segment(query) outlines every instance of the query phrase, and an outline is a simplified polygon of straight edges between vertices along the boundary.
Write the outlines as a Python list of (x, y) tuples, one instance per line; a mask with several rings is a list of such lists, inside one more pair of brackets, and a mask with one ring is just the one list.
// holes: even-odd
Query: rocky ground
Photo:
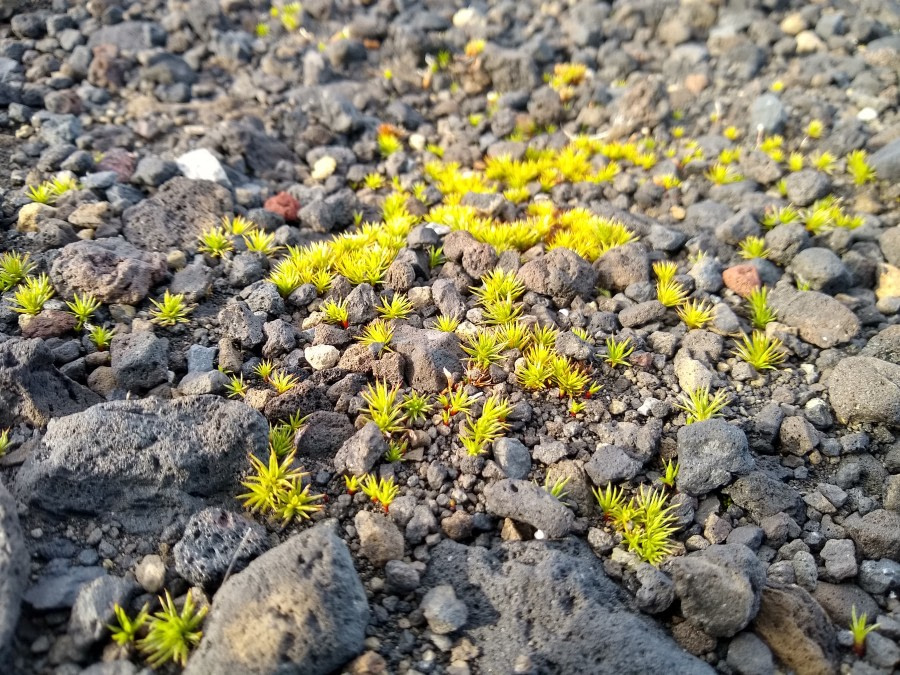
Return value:
[[(155, 654), (146, 637), (166, 622), (151, 620), (120, 644), (109, 634), (116, 605), (134, 620), (142, 606), (158, 613), (163, 595), (208, 611), (184, 671), (196, 675), (224, 673), (890, 673), (900, 665), (900, 392), (900, 81), (900, 6), (893, 0), (648, 0), (484, 3), (320, 0), (291, 4), (252, 0), (0, 0), (0, 280), (0, 493), (0, 660), (5, 674), (120, 675), (148, 671)], [(661, 499), (662, 536), (650, 546), (650, 516), (600, 506), (594, 494), (617, 487), (639, 508), (650, 494)], [(734, 353), (755, 322), (775, 355), (772, 369)], [(707, 390), (724, 404), (713, 418), (694, 421), (684, 405)], [(247, 495), (270, 468), (283, 473), (256, 506)], [(861, 614), (879, 626), (855, 646), (850, 619)], [(368, 474), (398, 493), (368, 495), (355, 482)], [(754, 321), (747, 299), (761, 287), (770, 316)], [(89, 298), (99, 305), (79, 322), (68, 303)], [(43, 283), (48, 292), (27, 312), (28, 294)], [(169, 321), (159, 308), (167, 293), (177, 298)], [(416, 392), (430, 405), (417, 416), (408, 398)], [(366, 401), (384, 384), (385, 410)], [(615, 345), (634, 348), (617, 363)], [(496, 424), (476, 438), (478, 420)]]

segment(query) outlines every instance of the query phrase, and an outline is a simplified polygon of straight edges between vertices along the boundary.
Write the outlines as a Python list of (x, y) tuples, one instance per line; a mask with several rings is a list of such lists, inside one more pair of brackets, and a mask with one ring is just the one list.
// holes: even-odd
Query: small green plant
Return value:
[(345, 475), (344, 477), (345, 487), (348, 494), (352, 496), (361, 489), (360, 477), (353, 475)]
[(878, 624), (867, 625), (868, 618), (866, 612), (858, 615), (855, 604), (851, 608), (851, 620), (849, 628), (853, 639), (853, 650), (856, 655), (861, 658), (865, 656), (867, 634), (879, 628)]
[(607, 483), (606, 489), (602, 491), (598, 488), (593, 488), (592, 491), (603, 513), (604, 520), (609, 521), (613, 520), (625, 504), (625, 496), (622, 487), (613, 487), (611, 483)]
[(117, 623), (111, 624), (107, 626), (110, 631), (112, 640), (117, 643), (120, 647), (128, 648), (135, 644), (137, 634), (147, 622), (149, 618), (148, 604), (145, 604), (135, 617), (134, 619), (129, 618), (128, 613), (117, 602), (113, 608)]
[(91, 295), (86, 293), (81, 296), (74, 292), (73, 301), (67, 301), (66, 304), (69, 308), (71, 313), (76, 317), (76, 330), (81, 330), (101, 305), (99, 301)]
[(365, 176), (363, 183), (365, 187), (373, 191), (381, 189), (384, 185), (384, 177), (376, 172), (371, 172)]
[(553, 326), (549, 325), (538, 326), (533, 329), (532, 343), (536, 346), (542, 346), (550, 350), (554, 349), (559, 330)]
[(679, 282), (675, 280), (664, 281), (657, 282), (657, 298), (661, 304), (667, 307), (676, 307), (684, 303), (687, 298), (687, 293), (683, 285)]
[(268, 36), (270, 32), (270, 28), (268, 24), (264, 22), (258, 22), (255, 26), (255, 33), (256, 37), (260, 38), (264, 38)]
[(190, 651), (200, 643), (202, 635), (201, 627), (209, 607), (204, 607), (196, 612), (191, 593), (187, 594), (180, 614), (177, 610), (170, 594), (167, 590), (164, 598), (160, 596), (161, 611), (156, 613), (150, 621), (147, 635), (137, 642), (138, 649), (145, 655), (151, 667), (157, 668), (170, 661), (185, 667)]
[(386, 158), (402, 149), (402, 142), (393, 131), (383, 129), (378, 132), (376, 139), (377, 146), (382, 157)]
[(222, 228), (229, 234), (235, 236), (241, 236), (250, 232), (256, 228), (255, 223), (241, 215), (235, 215), (232, 217), (224, 216), (222, 220)]
[(386, 319), (405, 319), (413, 310), (413, 305), (405, 295), (395, 294), (389, 302), (386, 298), (382, 298), (382, 302), (380, 306), (376, 307), (376, 311)]
[(94, 344), (98, 351), (104, 351), (109, 348), (112, 339), (115, 333), (115, 329), (108, 329), (102, 326), (93, 326), (89, 328), (88, 335), (89, 340)]
[(634, 347), (631, 343), (630, 337), (620, 341), (615, 340), (612, 336), (606, 339), (606, 347), (607, 353), (603, 360), (611, 367), (619, 365), (625, 366), (629, 365), (628, 356), (634, 351)]
[(470, 289), (482, 306), (488, 306), (503, 300), (516, 300), (524, 294), (525, 288), (514, 272), (497, 268), (482, 277), (482, 286)]
[(302, 477), (309, 475), (305, 474), (301, 477), (293, 479), (287, 489), (280, 492), (274, 511), (275, 516), (281, 520), (281, 525), (285, 526), (295, 518), (300, 517), (306, 520), (310, 520), (310, 514), (321, 511), (324, 507), (318, 501), (324, 499), (325, 494), (311, 494), (309, 484), (303, 484)]
[(563, 478), (561, 477), (552, 482), (550, 481), (549, 476), (546, 476), (542, 487), (551, 495), (560, 501), (563, 501), (568, 494), (565, 490), (565, 488), (572, 478), (570, 476)]
[(547, 387), (553, 375), (553, 355), (551, 349), (543, 345), (534, 344), (523, 353), (524, 361), (516, 373), (519, 384), (526, 390), (540, 390)]
[(785, 356), (781, 341), (774, 337), (770, 337), (761, 331), (755, 329), (749, 337), (744, 334), (733, 353), (759, 371), (773, 369), (785, 360)]
[(800, 276), (797, 276), (795, 280), (795, 284), (798, 291), (809, 291), (811, 287), (811, 283)]
[(375, 503), (380, 503), (385, 512), (388, 512), (390, 505), (399, 493), (399, 487), (397, 486), (393, 477), (377, 479), (373, 474), (366, 474), (360, 483), (361, 490)]
[(199, 238), (200, 242), (198, 249), (201, 253), (206, 253), (213, 257), (222, 258), (225, 253), (234, 249), (233, 243), (230, 237), (223, 227), (215, 227), (207, 230), (202, 233)]
[(818, 170), (829, 175), (833, 173), (836, 162), (835, 156), (831, 153), (827, 151), (813, 153), (810, 157), (812, 165)]
[(299, 379), (294, 375), (281, 370), (276, 370), (270, 375), (269, 382), (279, 396), (285, 393), (299, 384)]
[(661, 491), (641, 488), (633, 502), (634, 506), (630, 521), (624, 524), (621, 534), (629, 549), (644, 561), (654, 565), (661, 563), (672, 551), (672, 536), (676, 531), (676, 518), (672, 511), (672, 506), (667, 504), (665, 494)]
[(231, 377), (228, 383), (225, 387), (225, 389), (229, 398), (239, 398), (243, 399), (246, 395), (248, 390), (248, 385), (244, 382), (243, 375), (238, 376), (231, 376)]
[(652, 268), (656, 276), (659, 283), (666, 283), (674, 280), (678, 271), (677, 264), (672, 261), (660, 261), (653, 263)]
[(304, 283), (300, 272), (295, 264), (291, 260), (287, 259), (280, 262), (271, 272), (268, 279), (276, 288), (281, 296), (286, 298)]
[(512, 409), (507, 399), (492, 395), (485, 400), (481, 414), (477, 420), (473, 420), (471, 415), (467, 416), (466, 421), (460, 433), (460, 441), (469, 455), (476, 456), (486, 452), (486, 446), (501, 436), (508, 427), (506, 418)]
[(441, 414), (442, 420), (445, 425), (449, 425), (452, 417), (460, 413), (468, 413), (475, 401), (475, 397), (468, 394), (462, 386), (455, 389), (448, 389), (438, 395), (437, 402), (441, 409)]
[(586, 407), (586, 403), (582, 401), (578, 401), (574, 398), (570, 398), (568, 405), (568, 412), (570, 416), (574, 417), (583, 412)]
[(349, 327), (349, 314), (346, 300), (336, 301), (332, 299), (326, 299), (321, 305), (321, 309), (327, 323), (338, 324), (345, 328)]
[(34, 316), (41, 312), (45, 303), (54, 295), (54, 289), (47, 274), (43, 273), (36, 277), (27, 277), (14, 294), (12, 302), (12, 311), (19, 313)]
[(274, 233), (268, 233), (258, 229), (251, 230), (242, 237), (248, 251), (259, 253), (268, 257), (273, 255), (282, 248), (275, 244), (275, 237)]
[(728, 404), (730, 399), (724, 390), (720, 390), (711, 396), (708, 386), (702, 386), (681, 394), (675, 407), (687, 413), (686, 424), (690, 424), (721, 416), (721, 410)]
[(678, 316), (685, 324), (689, 329), (701, 329), (713, 319), (713, 307), (705, 301), (699, 301), (695, 299), (687, 301), (675, 311)]
[(675, 482), (679, 472), (680, 466), (677, 461), (668, 460), (664, 460), (663, 463), (664, 474), (660, 478), (660, 482), (672, 489), (675, 487)]
[(399, 387), (389, 387), (385, 381), (376, 380), (375, 385), (368, 385), (366, 391), (361, 394), (362, 398), (368, 405), (368, 418), (374, 422), (384, 434), (390, 434), (404, 430), (403, 423), (405, 419), (403, 408), (398, 400), (399, 392)]
[(270, 427), (268, 437), (270, 451), (280, 458), (289, 455), (294, 449), (294, 441), (296, 432), (287, 424), (279, 424)]
[(761, 237), (750, 235), (739, 243), (741, 257), (745, 259), (766, 259), (770, 253), (766, 246), (765, 239)]
[(436, 316), (433, 327), (438, 331), (451, 333), (456, 331), (460, 323), (458, 318), (444, 314)]
[(849, 153), (847, 157), (847, 170), (852, 177), (855, 184), (860, 186), (870, 182), (874, 182), (876, 178), (876, 173), (873, 167), (868, 163), (867, 154), (864, 150), (856, 150)]
[(3, 254), (0, 258), (0, 293), (8, 291), (19, 283), (29, 275), (35, 269), (36, 264), (29, 259), (30, 257), (28, 253), (22, 254), (10, 251)]
[(590, 376), (584, 367), (565, 356), (555, 355), (550, 362), (554, 384), (558, 387), (560, 398), (578, 396), (583, 394), (590, 382)]
[(432, 246), (428, 248), (429, 258), (429, 267), (431, 270), (447, 261), (443, 255), (443, 246)]
[(461, 345), (462, 350), (468, 355), (469, 367), (478, 369), (486, 372), (492, 365), (499, 363), (503, 360), (502, 354), (505, 345), (495, 330), (482, 330), (468, 336), (466, 344)]
[(505, 349), (516, 349), (523, 351), (531, 341), (532, 337), (532, 333), (526, 324), (518, 320), (504, 324), (498, 328), (498, 337), (505, 345)]
[(754, 328), (763, 329), (769, 323), (773, 322), (777, 319), (777, 315), (774, 309), (772, 309), (768, 303), (768, 288), (764, 286), (752, 290), (748, 298), (749, 317)]
[(47, 181), (36, 186), (27, 186), (26, 195), (32, 202), (48, 205), (55, 203), (58, 196), (52, 184)]
[(518, 319), (522, 312), (522, 307), (510, 298), (498, 300), (484, 306), (482, 313), (483, 319), (486, 324), (495, 326), (507, 324)]
[(264, 359), (255, 367), (253, 372), (265, 382), (269, 384), (272, 374), (276, 371), (273, 362), (269, 359)]
[(10, 432), (10, 428), (5, 428), (7, 429), (0, 430), (0, 457), (4, 456), (8, 451), (11, 446), (11, 441), (9, 436)]
[(705, 173), (706, 178), (711, 182), (717, 185), (726, 185), (742, 181), (744, 177), (734, 169), (733, 165), (728, 165), (717, 162)]
[(388, 449), (384, 455), (384, 460), (389, 463), (401, 462), (405, 460), (405, 455), (408, 448), (408, 441), (401, 439), (390, 439)]
[(822, 135), (824, 131), (824, 123), (822, 120), (814, 118), (808, 124), (806, 128), (806, 135), (810, 138), (815, 139), (819, 139)]
[(322, 509), (322, 505), (314, 503), (324, 496), (311, 494), (302, 485), (303, 480), (308, 474), (293, 468), (296, 453), (292, 451), (280, 459), (275, 452), (270, 451), (267, 464), (254, 455), (250, 455), (251, 464), (254, 471), (242, 484), (249, 491), (238, 496), (244, 507), (249, 509), (251, 513), (262, 512), (278, 516), (284, 525), (297, 515), (308, 520), (308, 514)]
[(377, 319), (368, 325), (357, 338), (360, 343), (368, 346), (373, 344), (380, 345), (379, 353), (384, 349), (390, 350), (389, 345), (393, 336), (393, 328), (391, 324), (383, 319)]
[(151, 321), (159, 325), (171, 327), (179, 323), (188, 323), (188, 315), (194, 308), (185, 302), (184, 294), (171, 294), (167, 289), (161, 301), (150, 299), (155, 308), (150, 310)]
[(432, 409), (428, 396), (424, 394), (420, 394), (412, 390), (404, 399), (401, 405), (407, 419), (413, 424), (426, 419), (428, 414)]

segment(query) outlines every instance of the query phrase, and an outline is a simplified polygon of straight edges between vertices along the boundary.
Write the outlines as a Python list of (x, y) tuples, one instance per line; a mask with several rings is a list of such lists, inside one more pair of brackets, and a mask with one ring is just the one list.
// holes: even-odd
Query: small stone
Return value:
[(145, 591), (152, 594), (159, 593), (163, 588), (165, 584), (166, 569), (160, 555), (146, 555), (137, 566), (135, 570), (135, 576), (138, 582)]
[(360, 540), (360, 553), (374, 565), (381, 566), (391, 560), (397, 560), (403, 557), (404, 551), (404, 537), (398, 528), (388, 516), (367, 511), (359, 511), (353, 520)]
[(839, 580), (855, 577), (857, 573), (857, 564), (855, 554), (855, 547), (852, 540), (846, 539), (831, 539), (826, 542), (820, 553), (821, 558), (825, 561), (825, 570), (832, 579)]
[(440, 585), (433, 588), (425, 595), (420, 606), (431, 630), (440, 635), (450, 634), (464, 626), (468, 618), (468, 611), (466, 605), (457, 598), (452, 586), (448, 585)]
[(325, 155), (315, 162), (311, 176), (314, 180), (321, 181), (325, 180), (334, 173), (337, 167), (337, 162), (332, 156)]
[(340, 358), (340, 351), (335, 347), (331, 345), (324, 345), (324, 344), (305, 348), (304, 355), (307, 361), (314, 370), (324, 370), (334, 367), (338, 362)]
[(189, 179), (211, 181), (227, 186), (231, 184), (225, 171), (218, 159), (207, 148), (200, 148), (181, 155), (176, 159), (176, 163), (182, 174)]
[(722, 278), (726, 286), (743, 298), (748, 298), (752, 292), (761, 286), (761, 281), (757, 270), (752, 264), (740, 264), (725, 269), (722, 274)]
[(519, 479), (526, 478), (531, 469), (531, 457), (527, 448), (517, 439), (504, 437), (495, 441), (493, 450), (495, 460), (508, 478)]

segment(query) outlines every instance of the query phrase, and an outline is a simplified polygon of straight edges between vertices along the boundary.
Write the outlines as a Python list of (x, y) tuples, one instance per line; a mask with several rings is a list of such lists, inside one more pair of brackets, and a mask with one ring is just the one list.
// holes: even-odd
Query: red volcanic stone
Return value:
[(288, 222), (296, 221), (298, 211), (300, 207), (300, 202), (286, 192), (281, 192), (265, 200), (264, 209), (280, 215)]
[(729, 268), (724, 271), (722, 275), (723, 281), (727, 287), (735, 292), (743, 298), (749, 297), (750, 293), (761, 286), (761, 281), (758, 272), (754, 266), (749, 264), (741, 264)]
[(75, 329), (76, 319), (74, 315), (60, 310), (44, 310), (37, 315), (22, 322), (22, 335), (27, 338), (42, 338), (59, 337)]

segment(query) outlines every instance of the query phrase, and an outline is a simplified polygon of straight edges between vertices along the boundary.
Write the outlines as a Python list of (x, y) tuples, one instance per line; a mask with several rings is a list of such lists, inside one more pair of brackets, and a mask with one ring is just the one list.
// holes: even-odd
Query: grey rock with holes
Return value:
[(219, 324), (223, 329), (223, 336), (239, 342), (243, 349), (252, 349), (262, 344), (265, 338), (263, 327), (266, 320), (265, 313), (254, 313), (244, 300), (231, 300), (220, 311), (218, 316)]
[(267, 533), (264, 527), (238, 513), (215, 507), (209, 507), (194, 514), (185, 527), (184, 534), (172, 549), (176, 572), (192, 584), (210, 591), (218, 587), (230, 567), (232, 574), (240, 572), (253, 560), (268, 549)]
[(26, 460), (16, 477), (16, 492), (21, 500), (54, 513), (80, 512), (86, 514), (122, 512), (130, 516), (123, 524), (127, 528), (159, 527), (167, 510), (183, 510), (205, 498), (236, 494), (250, 453), (265, 459), (268, 442), (268, 427), (265, 418), (245, 404), (212, 396), (191, 396), (168, 401), (155, 398), (117, 401), (98, 404), (83, 412), (51, 421), (41, 444)]
[(866, 422), (880, 423), (895, 427), (900, 425), (900, 365), (870, 357), (857, 356), (845, 358), (836, 365), (827, 379), (830, 400), (839, 421), (844, 424)]
[(91, 295), (104, 304), (118, 303), (135, 305), (145, 298), (151, 289), (165, 279), (168, 273), (165, 255), (144, 251), (119, 237), (87, 241), (79, 241), (66, 245), (50, 266), (50, 278), (59, 295), (71, 299), (74, 293)]
[(589, 461), (585, 464), (584, 469), (594, 485), (602, 488), (609, 483), (618, 483), (624, 480), (629, 480), (638, 474), (643, 466), (643, 461), (636, 454), (621, 446), (603, 444), (598, 447)]
[(447, 380), (444, 370), (449, 371), (458, 382), (462, 374), (461, 362), (465, 355), (460, 347), (459, 339), (455, 335), (431, 329), (418, 329), (408, 325), (396, 326), (391, 347), (395, 352), (404, 356), (404, 377), (407, 383), (418, 391), (437, 393), (447, 386)]
[(825, 570), (829, 577), (835, 580), (847, 579), (856, 576), (858, 569), (855, 553), (855, 547), (853, 541), (849, 539), (831, 539), (826, 542), (819, 554), (825, 563)]
[(765, 566), (748, 547), (737, 544), (712, 545), (704, 550), (673, 560), (672, 569), (676, 595), (681, 601), (681, 610), (686, 618), (714, 637), (730, 637), (746, 627), (759, 611), (761, 593), (766, 581)]
[(52, 418), (79, 412), (102, 400), (96, 393), (67, 377), (54, 366), (53, 354), (42, 339), (25, 340), (13, 338), (0, 343), (0, 428), (6, 428), (23, 421), (37, 427), (44, 427)]
[(802, 339), (822, 348), (830, 348), (846, 343), (857, 335), (860, 329), (860, 322), (856, 315), (844, 305), (830, 296), (816, 291), (798, 291), (789, 287), (780, 287), (769, 295), (770, 304), (777, 313), (779, 321), (797, 329)]
[(754, 461), (744, 432), (739, 428), (720, 419), (710, 419), (681, 427), (678, 431), (677, 437), (680, 468), (676, 481), (678, 489), (694, 496), (700, 496), (726, 484), (736, 475), (746, 474), (754, 468)]
[(598, 277), (597, 272), (589, 263), (576, 253), (566, 248), (556, 248), (544, 255), (523, 265), (517, 273), (520, 280), (528, 290), (559, 299), (566, 303), (578, 295), (588, 298), (593, 296)]
[(118, 386), (127, 391), (142, 392), (166, 381), (168, 370), (169, 342), (167, 338), (160, 338), (150, 331), (143, 331), (133, 333), (118, 335), (113, 338), (110, 348), (111, 364)]
[(334, 467), (336, 472), (361, 476), (369, 472), (382, 457), (388, 449), (388, 445), (383, 434), (375, 422), (367, 422), (364, 426), (342, 444), (334, 458)]
[(481, 672), (507, 672), (522, 654), (540, 655), (543, 670), (571, 675), (596, 675), (600, 673), (668, 673), (672, 675), (711, 675), (713, 670), (702, 661), (686, 653), (650, 619), (633, 610), (630, 597), (605, 575), (602, 562), (583, 541), (571, 538), (556, 542), (507, 542), (490, 549), (478, 546), (465, 546), (447, 539), (434, 548), (421, 587), (430, 588), (446, 584), (453, 587), (456, 598), (470, 610), (464, 631), (481, 650), (473, 662)]
[(791, 273), (809, 283), (812, 289), (826, 293), (833, 294), (845, 291), (850, 287), (852, 279), (849, 270), (837, 255), (829, 249), (820, 247), (812, 247), (800, 251), (794, 258), (788, 268)]
[(347, 546), (335, 531), (336, 521), (326, 521), (293, 536), (253, 561), (246, 569), (228, 579), (215, 595), (215, 602), (205, 622), (203, 640), (191, 657), (184, 671), (185, 675), (202, 675), (227, 672), (233, 675), (255, 675), (261, 673), (302, 673), (312, 675), (325, 675), (341, 668), (362, 651), (370, 612), (364, 589)]
[(854, 513), (845, 519), (843, 524), (854, 543), (860, 556), (865, 559), (887, 559), (900, 562), (900, 514), (882, 509), (877, 509), (861, 517), (858, 513)]

